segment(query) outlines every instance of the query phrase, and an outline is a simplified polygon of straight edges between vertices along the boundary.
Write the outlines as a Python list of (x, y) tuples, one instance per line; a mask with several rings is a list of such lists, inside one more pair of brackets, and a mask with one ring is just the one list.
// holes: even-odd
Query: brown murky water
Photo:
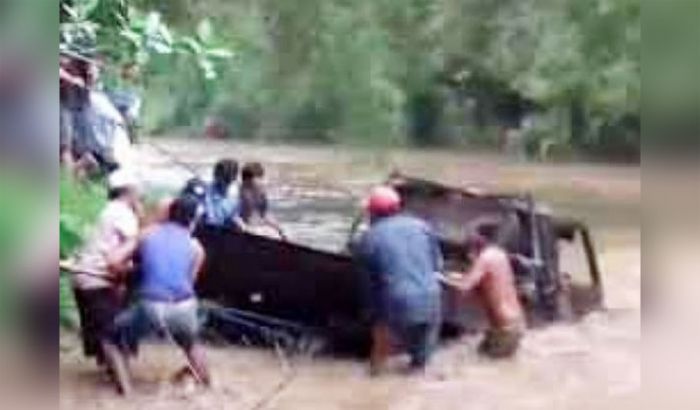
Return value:
[[(209, 392), (170, 384), (167, 379), (183, 362), (177, 351), (169, 346), (148, 346), (132, 370), (138, 379), (136, 396), (128, 401), (120, 398), (96, 375), (91, 364), (82, 359), (73, 335), (64, 335), (61, 359), (61, 409), (253, 409), (289, 377), (287, 385), (259, 409), (403, 409), (636, 409), (643, 407), (639, 395), (641, 386), (640, 215), (640, 177), (638, 168), (595, 165), (537, 165), (513, 162), (497, 156), (454, 152), (397, 150), (373, 151), (350, 149), (249, 145), (206, 141), (157, 140), (157, 144), (205, 175), (216, 158), (227, 154), (242, 160), (260, 160), (266, 164), (274, 211), (293, 240), (332, 250), (341, 249), (358, 200), (370, 185), (382, 180), (393, 168), (417, 176), (442, 180), (457, 185), (473, 185), (500, 190), (532, 191), (557, 212), (582, 218), (591, 224), (605, 280), (607, 311), (593, 313), (577, 324), (558, 324), (530, 332), (517, 359), (496, 364), (477, 357), (474, 347), (478, 338), (468, 337), (441, 348), (425, 377), (386, 376), (370, 380), (363, 362), (330, 358), (292, 358), (290, 374), (272, 351), (226, 347), (209, 347), (208, 351), (216, 386)], [(142, 175), (153, 187), (177, 187), (189, 175), (160, 150), (145, 144), (139, 152)], [(569, 250), (564, 253), (565, 268), (579, 277), (586, 270), (581, 252)]]

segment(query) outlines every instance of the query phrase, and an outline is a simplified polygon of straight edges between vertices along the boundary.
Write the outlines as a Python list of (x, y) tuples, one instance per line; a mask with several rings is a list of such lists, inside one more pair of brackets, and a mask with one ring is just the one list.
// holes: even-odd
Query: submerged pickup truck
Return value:
[[(349, 251), (330, 252), (276, 239), (239, 232), (202, 229), (197, 233), (207, 252), (207, 263), (197, 290), (200, 297), (211, 302), (209, 326), (223, 334), (234, 337), (251, 332), (283, 330), (289, 333), (302, 333), (309, 330), (341, 345), (365, 345), (369, 338), (369, 327), (363, 306), (363, 272)], [(404, 210), (426, 220), (436, 230), (449, 269), (463, 270), (470, 264), (463, 244), (470, 234), (486, 227), (492, 231), (496, 241), (511, 254), (519, 293), (528, 313), (529, 325), (536, 326), (559, 320), (573, 320), (602, 305), (603, 296), (602, 281), (591, 236), (584, 222), (553, 215), (529, 195), (487, 193), (447, 186), (436, 182), (395, 174), (386, 181), (401, 194)], [(450, 289), (444, 291), (444, 334), (454, 334), (482, 328), (485, 320), (476, 305)], [(560, 265), (560, 247), (580, 242), (587, 261), (587, 281), (574, 281)], [(359, 217), (350, 229), (350, 241), (358, 236), (363, 219)]]

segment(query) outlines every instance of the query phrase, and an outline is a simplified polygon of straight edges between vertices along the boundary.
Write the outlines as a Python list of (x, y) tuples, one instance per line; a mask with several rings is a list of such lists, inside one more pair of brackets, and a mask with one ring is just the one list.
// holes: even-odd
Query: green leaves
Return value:
[(204, 19), (197, 25), (196, 36), (183, 36), (176, 45), (177, 51), (181, 53), (188, 53), (192, 55), (201, 71), (205, 79), (210, 80), (216, 79), (218, 75), (216, 70), (217, 64), (221, 61), (232, 58), (234, 54), (227, 49), (218, 46), (218, 40), (214, 37), (214, 33), (212, 25), (209, 19)]
[(198, 25), (194, 36), (180, 35), (172, 31), (164, 21), (160, 12), (152, 10), (143, 11), (135, 8), (129, 0), (80, 0), (70, 6), (62, 0), (61, 4), (67, 18), (60, 26), (61, 48), (89, 54), (97, 52), (103, 54), (114, 64), (135, 63), (141, 66), (150, 65), (154, 56), (168, 56), (176, 53), (191, 56), (195, 66), (200, 68), (203, 76), (209, 80), (217, 77), (216, 62), (231, 58), (232, 54), (218, 43), (211, 22), (205, 19)]
[(229, 59), (234, 57), (234, 52), (233, 54), (230, 50), (223, 48), (213, 48), (205, 50), (205, 54), (210, 57), (212, 58), (221, 59)]
[(173, 37), (168, 28), (163, 22), (159, 13), (155, 12), (149, 12), (145, 20), (145, 24), (143, 33), (144, 47), (154, 53), (161, 54), (169, 54), (173, 52)]
[(106, 190), (101, 186), (83, 182), (75, 182), (66, 175), (62, 175), (60, 182), (60, 214), (59, 218), (60, 252), (61, 258), (70, 257), (82, 243), (90, 227), (95, 221), (100, 211), (106, 202)]
[[(499, 126), (498, 106), (522, 97), (546, 118), (541, 125), (554, 128), (539, 134), (567, 142), (571, 140), (571, 105), (575, 103), (585, 118), (585, 140), (596, 141), (598, 130), (628, 114), (638, 113), (640, 101), (640, 0), (327, 0), (323, 2), (302, 0), (266, 1), (236, 0), (170, 0), (167, 7), (156, 0), (140, 2), (159, 9), (165, 21), (179, 23), (185, 35), (174, 36), (173, 56), (159, 64), (157, 93), (175, 106), (157, 109), (172, 112), (169, 125), (201, 124), (206, 116), (215, 116), (226, 122), (236, 137), (271, 138), (297, 138), (350, 142), (404, 142), (414, 122), (434, 123), (435, 142), (443, 141), (438, 134), (449, 129), (457, 130), (449, 141), (470, 141), (477, 132), (486, 136), (489, 127)], [(194, 77), (190, 66), (178, 65), (187, 55), (200, 75)], [(204, 79), (217, 77), (216, 87)]]
[(189, 52), (193, 54), (198, 55), (202, 53), (203, 49), (199, 42), (193, 37), (187, 36), (183, 36), (180, 40), (181, 49)]
[[(60, 255), (62, 259), (72, 257), (82, 243), (106, 202), (106, 191), (101, 185), (85, 182), (76, 182), (66, 174), (62, 174), (60, 180), (60, 210), (59, 223)], [(77, 323), (75, 304), (67, 275), (62, 274), (60, 280), (60, 318), (62, 327), (74, 328)]]
[(197, 35), (201, 41), (205, 43), (213, 40), (213, 30), (212, 25), (209, 19), (202, 19), (197, 26)]
[[(638, 0), (545, 1), (522, 0), (515, 2), (504, 2), (493, 14), (495, 29), (486, 41), (489, 45), (481, 63), (487, 72), (503, 81), (520, 94), (538, 103), (545, 109), (555, 111), (567, 110), (572, 103), (581, 104), (584, 114), (585, 139), (594, 140), (600, 133), (600, 129), (626, 115), (638, 115), (640, 107), (640, 6)], [(561, 128), (552, 131), (560, 134), (560, 140), (569, 140), (568, 133), (574, 131), (561, 126), (564, 122), (553, 122)]]

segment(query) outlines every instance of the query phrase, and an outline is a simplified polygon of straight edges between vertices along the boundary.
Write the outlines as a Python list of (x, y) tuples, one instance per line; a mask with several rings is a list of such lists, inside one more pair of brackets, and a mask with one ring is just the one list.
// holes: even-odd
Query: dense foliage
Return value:
[[(639, 146), (641, 16), (639, 0), (284, 0), (153, 0), (81, 1), (94, 4), (109, 4), (118, 9), (106, 15), (130, 15), (129, 24), (118, 24), (119, 30), (97, 36), (102, 43), (122, 50), (113, 54), (147, 63), (145, 128), (150, 132), (182, 126), (200, 129), (207, 118), (214, 118), (228, 128), (232, 137), (271, 140), (288, 139), (352, 143), (496, 143), (501, 128), (518, 126), (524, 118), (535, 119), (525, 137), (534, 141), (534, 146), (551, 144), (635, 154)], [(207, 81), (201, 71), (211, 74), (211, 63), (187, 64), (184, 53), (169, 52), (170, 44), (188, 45), (188, 38), (202, 44), (212, 44), (213, 57), (221, 57), (221, 45), (233, 52), (233, 58), (220, 62), (220, 81)], [(98, 7), (81, 19), (105, 27), (105, 13)], [(181, 40), (163, 41), (172, 36), (172, 31), (197, 33)], [(145, 61), (138, 50), (159, 56)]]
[[(60, 181), (60, 217), (59, 224), (60, 246), (60, 258), (70, 258), (81, 244), (106, 201), (106, 191), (101, 185), (85, 182), (77, 182), (63, 174)], [(60, 317), (62, 324), (70, 326), (75, 325), (77, 320), (75, 316), (74, 302), (67, 275), (62, 273), (60, 280)]]
[(658, 153), (669, 150), (676, 155), (681, 154), (695, 156), (700, 150), (700, 84), (697, 80), (697, 74), (700, 70), (700, 51), (697, 41), (700, 37), (700, 25), (697, 20), (700, 15), (700, 0), (669, 0), (662, 2), (648, 1), (644, 3), (644, 16), (645, 38), (643, 51), (645, 68), (644, 73), (645, 88), (643, 101), (645, 145), (652, 152)]
[(214, 91), (201, 86), (186, 70), (166, 71), (171, 80), (160, 80), (170, 89), (172, 78), (188, 79), (175, 94), (177, 125), (198, 124), (204, 115), (213, 113), (228, 123), (236, 137), (297, 138), (332, 141), (413, 142), (460, 142), (485, 136), (493, 142), (496, 128), (513, 123), (510, 113), (526, 104), (537, 107), (537, 138), (591, 147), (614, 144), (633, 149), (638, 143), (637, 125), (640, 100), (640, 5), (638, 0), (541, 1), (537, 0), (376, 0), (307, 2), (302, 0), (274, 1), (194, 1), (180, 0), (172, 2), (143, 1), (147, 6), (159, 8), (174, 24), (187, 26), (203, 16), (211, 16), (237, 56)]
[(143, 11), (133, 6), (130, 0), (61, 0), (60, 5), (60, 20), (59, 29), (61, 50), (101, 60), (106, 63), (107, 81), (117, 81), (121, 70), (126, 66), (133, 66), (147, 68), (154, 62), (171, 61), (168, 56), (184, 56), (200, 70), (204, 78), (210, 80), (217, 77), (216, 64), (230, 58), (231, 54), (227, 49), (218, 47), (210, 23), (205, 18), (200, 22), (195, 33), (190, 36), (174, 32), (163, 22), (161, 14), (155, 11)]

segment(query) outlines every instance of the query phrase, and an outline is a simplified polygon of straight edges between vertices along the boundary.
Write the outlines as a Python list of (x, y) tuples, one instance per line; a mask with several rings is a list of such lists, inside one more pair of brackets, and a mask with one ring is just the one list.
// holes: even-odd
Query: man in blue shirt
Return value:
[(203, 226), (230, 229), (242, 229), (244, 224), (239, 215), (239, 197), (238, 188), (235, 183), (238, 177), (238, 163), (232, 159), (220, 159), (214, 166), (212, 183), (208, 184), (197, 177), (188, 180), (185, 186), (178, 196), (194, 199), (198, 204), (198, 224)]
[(400, 197), (393, 188), (382, 186), (374, 188), (365, 207), (370, 215), (370, 228), (361, 239), (357, 253), (368, 275), (368, 296), (373, 324), (373, 343), (370, 366), (372, 374), (377, 374), (391, 351), (391, 345), (397, 343), (409, 352), (411, 359), (411, 370), (423, 370), (436, 344), (441, 320), (441, 289), (437, 277), (442, 268), (442, 254), (432, 229), (422, 220), (400, 213)]
[[(204, 262), (205, 254), (201, 244), (192, 235), (198, 205), (195, 199), (190, 197), (181, 197), (173, 201), (170, 209), (169, 220), (159, 224), (144, 234), (137, 250), (140, 261), (140, 274), (137, 279), (136, 290), (137, 303), (117, 318), (116, 323), (118, 342), (124, 350), (135, 352), (140, 339), (155, 331), (177, 345), (184, 351), (187, 358), (187, 367), (179, 375), (189, 373), (204, 385), (209, 385), (210, 377), (203, 351), (198, 341), (197, 301), (194, 286)], [(124, 374), (122, 384), (130, 387), (129, 376)]]

